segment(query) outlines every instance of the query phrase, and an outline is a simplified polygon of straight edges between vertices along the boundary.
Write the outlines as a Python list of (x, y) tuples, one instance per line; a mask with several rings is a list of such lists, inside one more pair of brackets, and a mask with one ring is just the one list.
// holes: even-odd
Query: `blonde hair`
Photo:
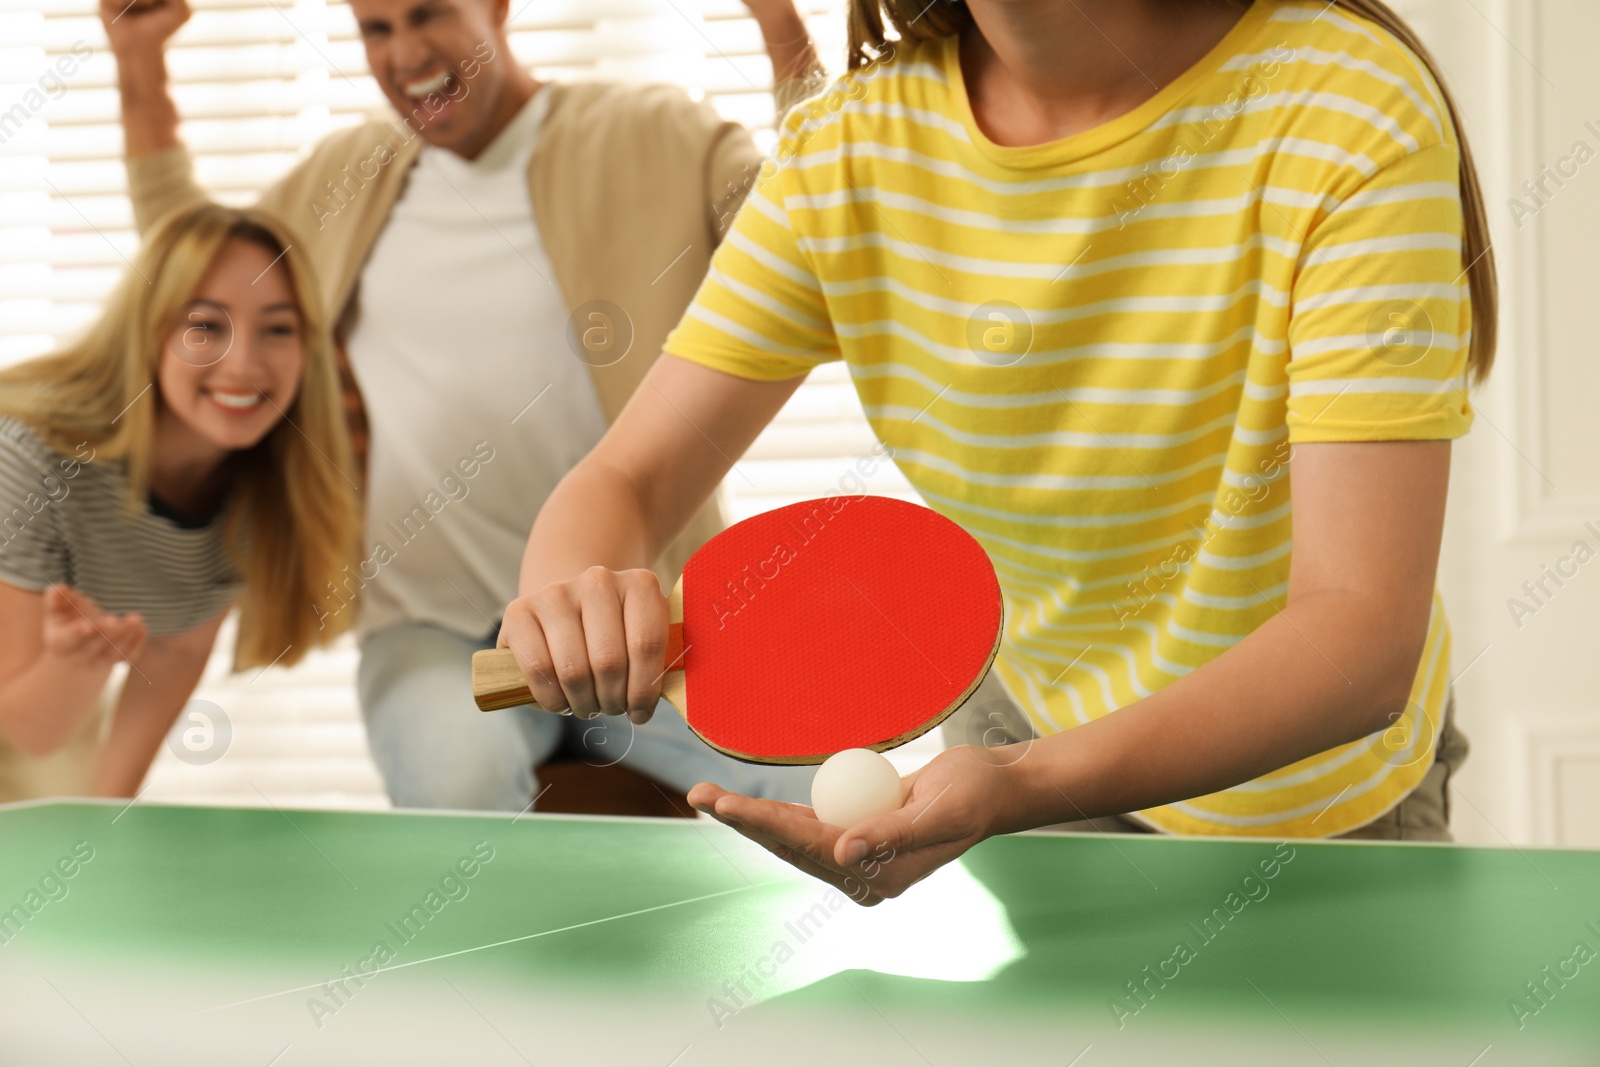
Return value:
[[(1483, 197), (1472, 153), (1453, 98), (1440, 75), (1437, 63), (1408, 25), (1381, 0), (1332, 0), (1337, 7), (1388, 32), (1417, 57), (1437, 87), (1453, 124), (1459, 149), (1459, 182), (1464, 222), (1463, 253), (1472, 307), (1472, 326), (1468, 357), (1469, 374), (1475, 382), (1483, 382), (1493, 365), (1498, 333), (1498, 295), (1496, 269)], [(868, 66), (893, 53), (893, 40), (915, 42), (955, 35), (974, 25), (969, 9), (959, 0), (850, 0), (847, 62), (850, 70)]]
[(358, 555), (361, 517), (350, 473), (353, 467), (331, 337), (307, 262), (277, 222), (265, 214), (208, 203), (172, 213), (147, 237), (136, 261), (109, 297), (103, 313), (81, 339), (49, 355), (0, 371), (0, 411), (26, 423), (55, 447), (70, 452), (82, 441), (94, 446), (96, 456), (123, 462), (132, 512), (145, 507), (159, 407), (158, 368), (167, 340), (217, 255), (229, 240), (250, 242), (280, 257), (289, 273), (302, 325), (306, 356), (300, 386), (283, 419), (256, 446), (235, 454), (225, 517), (226, 541), (244, 578), (234, 669), (296, 661), (312, 646), (326, 643), (340, 628), (321, 626), (313, 607), (318, 592)]

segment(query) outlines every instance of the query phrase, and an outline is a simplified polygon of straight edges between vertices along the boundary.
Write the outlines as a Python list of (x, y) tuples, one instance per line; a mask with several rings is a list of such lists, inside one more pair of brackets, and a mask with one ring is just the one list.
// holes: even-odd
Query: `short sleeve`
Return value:
[(1439, 144), (1413, 152), (1376, 172), (1318, 222), (1303, 244), (1296, 272), (1288, 332), (1288, 432), (1292, 443), (1455, 438), (1466, 433), (1474, 417), (1465, 389), (1471, 313), (1462, 252), (1463, 226), (1456, 147)]
[(746, 199), (729, 232), (714, 254), (708, 274), (679, 326), (667, 337), (665, 352), (742, 378), (772, 381), (802, 376), (821, 363), (840, 358), (821, 286), (782, 205), (783, 169), (766, 173)]
[(31, 592), (69, 580), (67, 556), (62, 537), (60, 515), (56, 513), (71, 487), (54, 469), (53, 452), (12, 432), (0, 432), (0, 580)]

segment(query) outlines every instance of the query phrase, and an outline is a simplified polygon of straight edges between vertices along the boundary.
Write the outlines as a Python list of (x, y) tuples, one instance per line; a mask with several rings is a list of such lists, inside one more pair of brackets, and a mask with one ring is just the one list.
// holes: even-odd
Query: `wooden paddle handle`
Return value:
[[(513, 653), (508, 647), (476, 651), (472, 659), (472, 679), (474, 700), (480, 711), (492, 711), (520, 705), (537, 705)], [(668, 675), (683, 671), (682, 623), (676, 622), (669, 625), (666, 659)]]

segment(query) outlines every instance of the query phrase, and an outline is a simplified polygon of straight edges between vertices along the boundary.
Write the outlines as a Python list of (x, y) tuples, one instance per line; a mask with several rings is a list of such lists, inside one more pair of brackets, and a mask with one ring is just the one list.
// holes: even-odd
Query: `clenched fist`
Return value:
[(155, 57), (160, 54), (165, 44), (191, 16), (191, 9), (185, 0), (101, 0), (100, 13), (112, 50), (120, 60)]

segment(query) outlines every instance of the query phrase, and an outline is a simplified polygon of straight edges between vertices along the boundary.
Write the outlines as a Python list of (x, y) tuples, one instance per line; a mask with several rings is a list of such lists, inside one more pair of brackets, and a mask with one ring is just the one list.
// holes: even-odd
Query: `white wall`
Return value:
[[(1465, 127), (1477, 154), (1501, 277), (1502, 329), (1498, 363), (1489, 386), (1475, 395), (1479, 422), (1455, 451), (1441, 584), (1454, 627), (1458, 706), (1474, 751), (1454, 793), (1457, 837), (1471, 842), (1600, 846), (1600, 496), (1600, 428), (1592, 404), (1600, 389), (1592, 325), (1600, 267), (1600, 73), (1592, 54), (1600, 35), (1600, 6), (1588, 0), (1405, 0), (1397, 5), (1434, 49), (1463, 110)], [(1534, 198), (1521, 187), (1540, 180), (1546, 165), (1562, 179)], [(1545, 569), (1559, 566), (1570, 574), (1558, 585)], [(1542, 580), (1545, 588), (1531, 597), (1522, 583)], [(1577, 564), (1588, 551), (1598, 554), (1593, 563)]]

